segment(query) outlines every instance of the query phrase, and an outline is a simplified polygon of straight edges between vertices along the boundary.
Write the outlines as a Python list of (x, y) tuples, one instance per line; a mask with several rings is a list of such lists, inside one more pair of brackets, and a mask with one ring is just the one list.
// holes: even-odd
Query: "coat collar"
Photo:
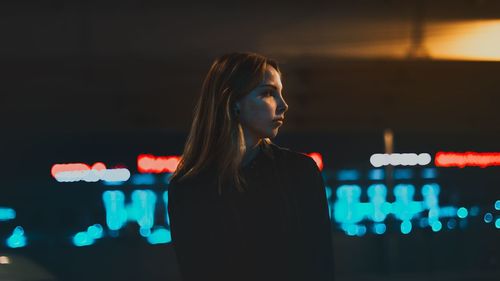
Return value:
[(268, 143), (264, 140), (263, 140), (260, 145), (262, 151), (264, 156), (270, 159), (273, 159), (274, 161), (274, 156), (273, 145), (272, 143)]

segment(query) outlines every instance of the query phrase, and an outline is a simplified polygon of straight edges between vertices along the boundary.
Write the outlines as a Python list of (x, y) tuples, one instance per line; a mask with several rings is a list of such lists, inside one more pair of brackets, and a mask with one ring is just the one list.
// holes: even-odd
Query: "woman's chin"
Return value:
[(277, 136), (279, 129), (280, 128), (276, 128), (272, 129), (270, 133), (266, 136), (264, 137), (269, 138), (273, 138)]
[(259, 136), (259, 138), (272, 138), (276, 137), (279, 131), (279, 127), (274, 127), (276, 128), (271, 128), (266, 131), (262, 131), (258, 134)]

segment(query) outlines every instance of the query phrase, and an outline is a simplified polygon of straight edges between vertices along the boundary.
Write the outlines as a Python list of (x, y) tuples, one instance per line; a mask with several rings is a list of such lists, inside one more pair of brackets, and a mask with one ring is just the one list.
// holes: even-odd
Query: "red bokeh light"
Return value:
[(180, 160), (180, 156), (156, 156), (149, 154), (142, 154), (138, 156), (137, 161), (138, 171), (141, 173), (158, 173), (173, 172), (175, 171)]
[(307, 153), (306, 155), (312, 158), (316, 163), (320, 171), (324, 170), (323, 169), (323, 159), (321, 154), (317, 152)]
[(500, 152), (465, 152), (461, 153), (453, 152), (437, 152), (435, 158), (435, 165), (438, 167), (459, 167), (461, 168), (469, 166), (475, 166), (483, 168), (490, 166), (500, 166)]
[(54, 164), (51, 169), (51, 174), (55, 179), (55, 175), (60, 172), (73, 171), (80, 171), (89, 170), (91, 169), (89, 165), (82, 163), (70, 163), (68, 164)]
[(92, 170), (105, 170), (106, 168), (105, 164), (101, 162), (97, 162), (92, 165)]

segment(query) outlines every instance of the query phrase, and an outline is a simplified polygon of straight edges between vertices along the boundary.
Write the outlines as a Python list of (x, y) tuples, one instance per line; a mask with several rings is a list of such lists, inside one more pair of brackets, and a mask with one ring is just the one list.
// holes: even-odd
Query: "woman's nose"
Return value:
[(287, 111), (288, 111), (288, 104), (283, 100), (285, 99), (282, 99), (280, 100), (279, 109), (280, 114), (281, 112), (284, 113)]

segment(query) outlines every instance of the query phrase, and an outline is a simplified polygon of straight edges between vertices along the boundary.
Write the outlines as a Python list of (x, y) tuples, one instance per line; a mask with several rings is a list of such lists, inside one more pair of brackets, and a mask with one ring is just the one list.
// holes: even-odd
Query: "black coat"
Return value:
[(274, 280), (332, 281), (334, 277), (331, 226), (323, 179), (315, 162), (310, 157), (273, 144), (262, 143), (258, 155), (242, 171), (248, 183), (247, 192), (241, 193), (234, 189), (223, 189), (222, 196), (218, 194), (215, 178), (208, 173), (182, 182), (170, 182), (168, 208), (172, 241), (183, 281), (230, 280)]

